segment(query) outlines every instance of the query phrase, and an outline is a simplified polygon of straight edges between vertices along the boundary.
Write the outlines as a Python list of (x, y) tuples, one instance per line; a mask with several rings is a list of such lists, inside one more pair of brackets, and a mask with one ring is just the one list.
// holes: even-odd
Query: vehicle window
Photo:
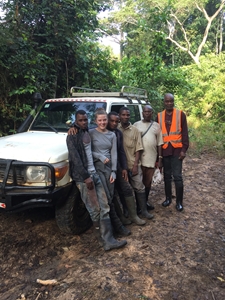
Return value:
[(139, 107), (138, 105), (134, 105), (130, 104), (132, 105), (127, 105), (128, 109), (129, 107), (130, 113), (130, 120), (131, 124), (132, 124), (140, 120), (141, 118), (140, 114)]
[(106, 103), (102, 102), (45, 102), (42, 108), (37, 117), (33, 123), (30, 130), (67, 132), (70, 126), (74, 123), (75, 119), (75, 115), (76, 111), (81, 110), (86, 111), (88, 117), (89, 123), (89, 128), (96, 127), (94, 120), (94, 113), (97, 108), (102, 108), (106, 109)]
[(123, 105), (112, 105), (111, 107), (111, 111), (113, 111), (119, 113), (120, 108), (125, 106)]

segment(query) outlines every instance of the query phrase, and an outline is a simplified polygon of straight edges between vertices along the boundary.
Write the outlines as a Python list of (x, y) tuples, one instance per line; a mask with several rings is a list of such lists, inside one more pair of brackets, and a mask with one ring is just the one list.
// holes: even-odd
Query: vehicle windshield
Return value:
[(75, 100), (70, 102), (65, 101), (59, 102), (46, 101), (32, 125), (31, 124), (30, 130), (44, 131), (63, 132), (67, 132), (70, 127), (75, 121), (75, 115), (76, 111), (81, 110), (86, 111), (88, 118), (88, 125), (90, 129), (96, 127), (94, 120), (94, 113), (97, 108), (102, 108), (106, 109), (106, 102), (81, 102)]

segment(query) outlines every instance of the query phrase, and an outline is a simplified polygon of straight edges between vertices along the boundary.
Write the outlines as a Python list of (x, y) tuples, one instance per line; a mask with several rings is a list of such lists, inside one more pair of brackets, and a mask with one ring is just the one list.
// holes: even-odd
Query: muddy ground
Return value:
[[(175, 210), (175, 199), (170, 207), (164, 208), (160, 205), (164, 200), (163, 184), (156, 185), (152, 188), (151, 197), (155, 207), (153, 220), (148, 221), (144, 227), (129, 225), (132, 235), (127, 238), (128, 245), (123, 249), (106, 252), (92, 241), (92, 229), (79, 236), (65, 236), (60, 233), (55, 222), (53, 213), (49, 210), (37, 210), (10, 215), (0, 214), (0, 300), (24, 299), (35, 300), (47, 299), (68, 300), (105, 299), (103, 300), (126, 299), (133, 300), (138, 299), (189, 300), (225, 300), (225, 185), (224, 171), (225, 161), (206, 154), (199, 157), (187, 157), (184, 164), (184, 181), (185, 185), (184, 210), (181, 214)], [(45, 286), (37, 283), (36, 279), (57, 279), (57, 285), (49, 285)]]

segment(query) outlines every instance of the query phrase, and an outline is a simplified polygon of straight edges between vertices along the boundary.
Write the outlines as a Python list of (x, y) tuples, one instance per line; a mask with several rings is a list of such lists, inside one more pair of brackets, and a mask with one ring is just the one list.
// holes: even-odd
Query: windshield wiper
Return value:
[(58, 133), (58, 131), (52, 126), (48, 123), (44, 121), (41, 122), (41, 123), (46, 125), (56, 133)]

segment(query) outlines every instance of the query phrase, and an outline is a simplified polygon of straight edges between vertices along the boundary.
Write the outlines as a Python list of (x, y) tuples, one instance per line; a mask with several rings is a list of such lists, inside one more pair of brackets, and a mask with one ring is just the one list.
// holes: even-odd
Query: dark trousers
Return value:
[(164, 178), (165, 190), (166, 198), (171, 199), (172, 197), (172, 178), (174, 181), (177, 192), (178, 188), (179, 190), (183, 189), (182, 167), (182, 161), (181, 159), (180, 161), (178, 156), (164, 156), (163, 159)]
[(117, 191), (119, 194), (120, 196), (121, 194), (125, 197), (132, 197), (133, 195), (133, 190), (129, 182), (125, 181), (123, 177), (122, 176), (122, 170), (120, 169), (118, 169), (117, 173), (117, 177), (115, 183), (115, 187)]

